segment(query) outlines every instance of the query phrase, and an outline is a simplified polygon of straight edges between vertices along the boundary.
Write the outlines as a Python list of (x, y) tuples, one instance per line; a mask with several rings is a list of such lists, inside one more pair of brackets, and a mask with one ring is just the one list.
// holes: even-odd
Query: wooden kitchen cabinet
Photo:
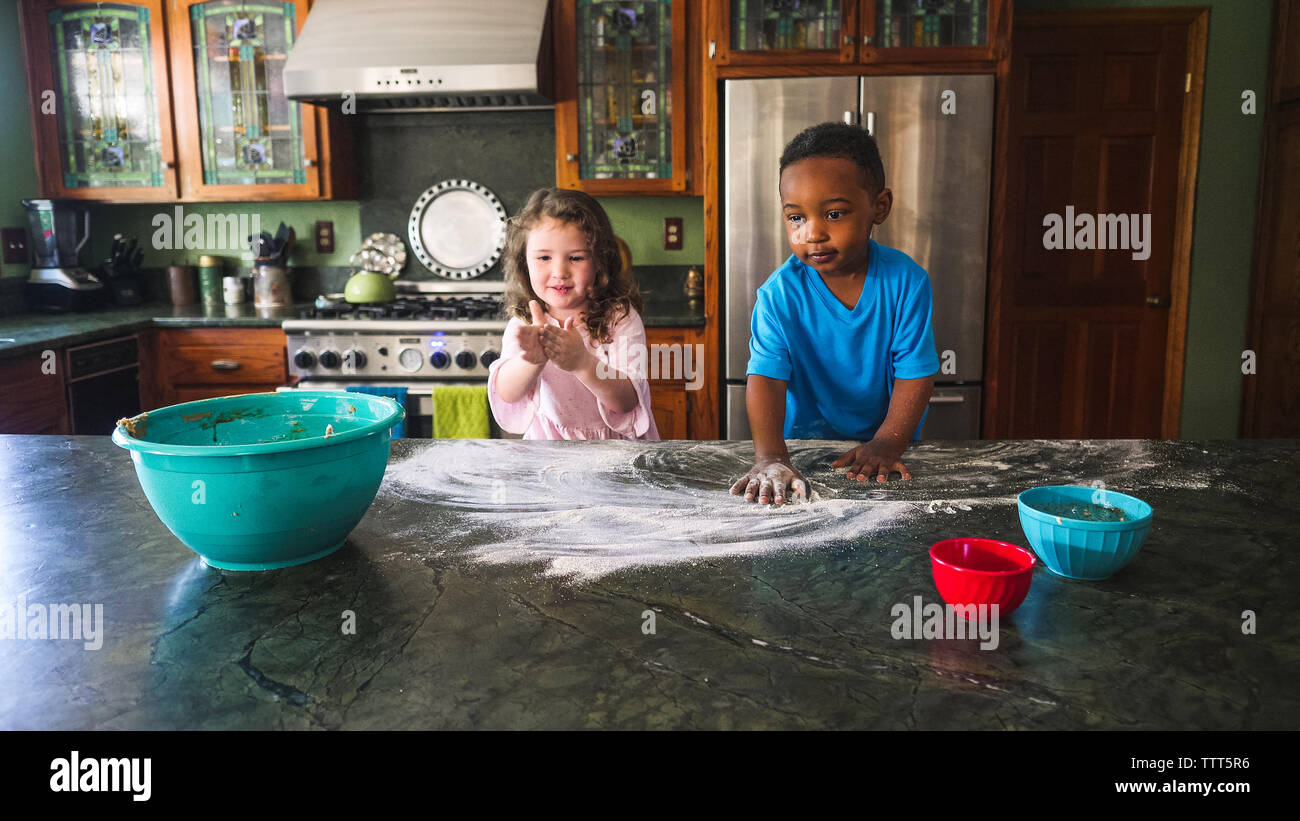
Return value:
[(43, 197), (142, 202), (175, 200), (178, 194), (177, 175), (165, 33), (163, 0), (123, 0), (109, 4), (63, 0), (20, 0), (19, 15), (26, 62), (36, 170)]
[[(716, 374), (705, 343), (707, 337), (705, 328), (655, 328), (646, 328), (652, 410), (661, 439), (711, 439), (717, 436), (716, 403)], [(685, 346), (690, 346), (689, 361), (684, 356)]]
[(154, 372), (149, 381), (150, 389), (156, 396), (155, 407), (221, 396), (272, 391), (288, 383), (285, 334), (278, 328), (207, 328), (203, 329), (158, 329), (147, 348), (154, 363)]
[(709, 0), (709, 37), (718, 65), (792, 66), (867, 63), (912, 63), (997, 60), (1009, 43), (1010, 0), (824, 0), (817, 2), (786, 0)]
[(696, 56), (687, 48), (688, 3), (681, 0), (645, 0), (635, 3), (603, 2), (599, 0), (556, 0), (554, 7), (557, 185), (598, 195), (680, 194), (688, 191), (693, 152), (687, 146), (689, 111), (696, 95), (688, 99), (688, 74), (694, 78)]
[(0, 385), (4, 385), (4, 391), (0, 393), (0, 434), (70, 434), (61, 351), (52, 358), (33, 354), (0, 361)]
[(20, 0), (39, 183), (44, 196), (118, 202), (244, 200), (307, 200), (349, 196), (355, 187), (354, 170), (338, 160), (347, 151), (347, 135), (337, 117), (322, 108), (286, 100), (281, 81), (284, 59), (307, 14), (308, 0), (169, 0), (129, 0), (105, 4), (56, 0)]

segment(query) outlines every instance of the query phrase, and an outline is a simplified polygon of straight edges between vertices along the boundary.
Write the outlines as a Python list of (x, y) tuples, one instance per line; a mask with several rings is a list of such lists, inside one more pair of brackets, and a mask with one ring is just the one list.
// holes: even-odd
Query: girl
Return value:
[(501, 358), (491, 364), (487, 391), (494, 416), (502, 429), (529, 439), (660, 439), (650, 408), (649, 388), (644, 372), (645, 358), (628, 352), (645, 351), (646, 337), (640, 314), (641, 296), (629, 270), (623, 264), (609, 219), (599, 204), (586, 193), (555, 188), (538, 190), (530, 197), (521, 214), (510, 220), (504, 264), (506, 281), (505, 310), (511, 317), (504, 335)]

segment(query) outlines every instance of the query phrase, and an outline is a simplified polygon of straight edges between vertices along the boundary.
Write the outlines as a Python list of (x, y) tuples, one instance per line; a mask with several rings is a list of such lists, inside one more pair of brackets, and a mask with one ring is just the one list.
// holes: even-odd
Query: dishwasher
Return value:
[(135, 416), (140, 413), (138, 338), (133, 335), (72, 347), (66, 350), (66, 380), (71, 433), (81, 435), (110, 435), (119, 418)]

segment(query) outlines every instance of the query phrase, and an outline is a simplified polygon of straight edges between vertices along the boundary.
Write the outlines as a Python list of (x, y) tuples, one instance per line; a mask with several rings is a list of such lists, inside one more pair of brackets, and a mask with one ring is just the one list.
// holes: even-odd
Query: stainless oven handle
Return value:
[(929, 401), (930, 404), (957, 404), (964, 403), (967, 398), (963, 395), (940, 395), (936, 396), (932, 396)]

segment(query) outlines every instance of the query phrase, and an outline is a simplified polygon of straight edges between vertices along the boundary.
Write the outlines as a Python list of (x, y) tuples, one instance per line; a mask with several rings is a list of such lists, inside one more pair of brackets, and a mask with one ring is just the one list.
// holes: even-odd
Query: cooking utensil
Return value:
[[(272, 569), (304, 563), (327, 555), (339, 548), (370, 506), (382, 481), (390, 451), (390, 428), (404, 419), (404, 410), (392, 399), (364, 394), (337, 392), (296, 391), (222, 397), (171, 406), (119, 421), (112, 438), (115, 444), (130, 451), (142, 489), (162, 522), (209, 565), (228, 570)], [(193, 493), (200, 484), (207, 490), (207, 504), (194, 505)]]
[(359, 304), (392, 301), (396, 295), (394, 280), (399, 276), (406, 259), (406, 250), (400, 238), (390, 233), (377, 232), (368, 236), (363, 242), (362, 246), (351, 258), (352, 264), (360, 264), (362, 270), (353, 275), (345, 284), (344, 297), (347, 302)]
[[(1149, 504), (1135, 497), (1112, 490), (1080, 486), (1044, 486), (1023, 491), (1017, 498), (1021, 525), (1033, 550), (1051, 571), (1064, 577), (1081, 580), (1103, 580), (1115, 574), (1136, 556), (1150, 528), (1153, 510)], [(1115, 521), (1098, 520), (1107, 511), (1118, 510), (1123, 520)]]
[(941, 598), (955, 608), (970, 605), (998, 605), (998, 618), (1006, 617), (1021, 605), (1029, 590), (1036, 560), (1028, 550), (1005, 542), (979, 538), (957, 538), (937, 542), (930, 550), (933, 576)]

